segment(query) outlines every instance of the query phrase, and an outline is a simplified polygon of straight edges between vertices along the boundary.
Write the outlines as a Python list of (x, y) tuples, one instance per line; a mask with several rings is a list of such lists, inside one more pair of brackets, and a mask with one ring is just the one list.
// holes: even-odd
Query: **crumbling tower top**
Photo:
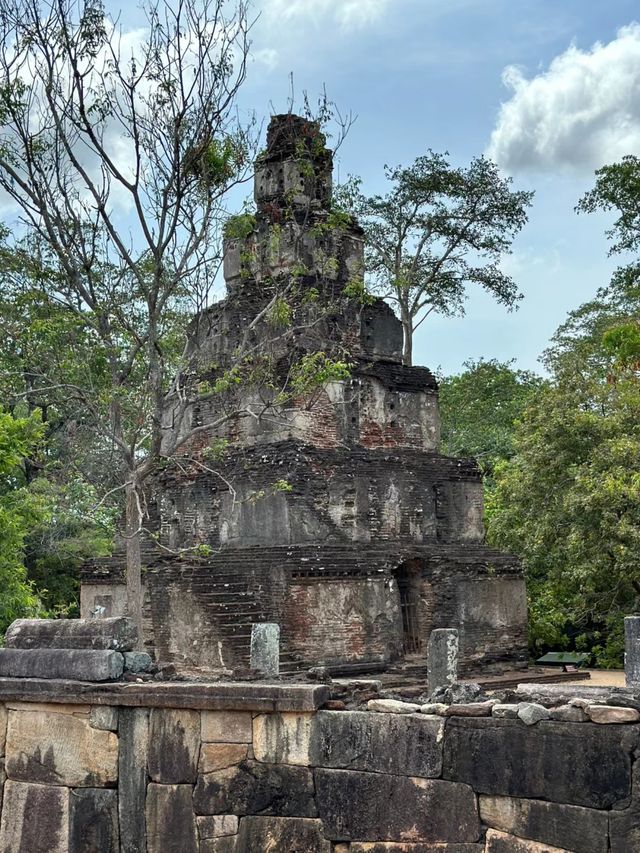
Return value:
[(294, 211), (317, 212), (329, 210), (332, 188), (333, 159), (331, 150), (326, 147), (326, 136), (321, 132), (319, 123), (291, 114), (284, 114), (272, 117), (267, 133), (267, 148), (256, 160), (255, 187), (255, 197), (258, 213), (273, 219), (275, 212), (290, 209)]

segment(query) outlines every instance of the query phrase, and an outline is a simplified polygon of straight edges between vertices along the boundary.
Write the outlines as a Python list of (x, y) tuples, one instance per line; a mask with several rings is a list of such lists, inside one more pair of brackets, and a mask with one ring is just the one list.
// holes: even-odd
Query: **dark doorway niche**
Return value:
[(419, 610), (420, 596), (421, 570), (418, 561), (407, 561), (399, 566), (395, 573), (396, 580), (398, 587), (402, 620), (402, 643), (404, 655), (412, 655), (421, 652), (421, 645), (420, 614)]

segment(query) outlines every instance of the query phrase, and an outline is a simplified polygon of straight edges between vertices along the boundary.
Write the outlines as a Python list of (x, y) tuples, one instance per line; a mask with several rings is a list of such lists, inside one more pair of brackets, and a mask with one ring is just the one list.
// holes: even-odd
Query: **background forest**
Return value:
[[(181, 395), (185, 331), (193, 315), (209, 301), (220, 260), (223, 228), (251, 227), (251, 210), (229, 219), (229, 191), (249, 178), (258, 147), (260, 125), (254, 118), (239, 124), (235, 105), (249, 53), (247, 8), (241, 3), (225, 23), (223, 44), (211, 44), (211, 26), (229, 3), (181, 4), (177, 18), (168, 5), (150, 6), (145, 61), (122, 61), (100, 4), (59, 4), (56, 19), (43, 25), (38, 2), (4, 4), (4, 67), (0, 62), (0, 186), (21, 209), (22, 216), (2, 230), (0, 294), (0, 598), (0, 635), (14, 618), (29, 615), (78, 616), (78, 568), (85, 559), (110, 553), (126, 508), (130, 566), (141, 560), (132, 547), (144, 520), (144, 481), (176, 448), (162, 447), (161, 417), (166, 394)], [(640, 607), (640, 260), (640, 158), (629, 156), (597, 171), (593, 187), (577, 204), (577, 213), (612, 212), (611, 251), (627, 261), (591, 300), (573, 309), (542, 355), (539, 375), (493, 359), (491, 352), (456, 375), (439, 377), (444, 453), (476, 457), (484, 473), (488, 542), (522, 556), (528, 582), (532, 655), (550, 648), (588, 650), (600, 666), (622, 665), (622, 618)], [(468, 288), (479, 288), (509, 309), (522, 297), (501, 263), (526, 221), (533, 193), (517, 191), (495, 164), (480, 155), (465, 166), (452, 165), (447, 155), (428, 151), (410, 166), (386, 169), (387, 193), (368, 195), (359, 178), (346, 179), (334, 195), (334, 227), (354, 214), (365, 229), (367, 269), (363, 286), (350, 294), (365, 301), (372, 292), (388, 300), (404, 324), (404, 362), (411, 365), (413, 332), (433, 314), (463, 314)], [(135, 146), (138, 167), (133, 178), (110, 157), (107, 142), (114, 109)], [(141, 245), (129, 240), (132, 223), (114, 217), (109, 192), (130, 193)], [(308, 386), (343, 376), (348, 367), (316, 360), (303, 365)], [(294, 294), (284, 289), (270, 308), (280, 329), (294, 321)], [(338, 118), (340, 142), (349, 124), (324, 97), (307, 118), (325, 125)], [(239, 365), (207, 394), (217, 395), (229, 382), (260, 381)], [(99, 165), (94, 178), (73, 153), (81, 140)], [(191, 68), (196, 55), (196, 83), (186, 94), (175, 63)], [(196, 41), (176, 57), (177, 34), (188, 24)], [(24, 88), (19, 62), (45, 76)], [(6, 47), (22, 45), (23, 59)], [(51, 39), (49, 26), (66, 37)]]

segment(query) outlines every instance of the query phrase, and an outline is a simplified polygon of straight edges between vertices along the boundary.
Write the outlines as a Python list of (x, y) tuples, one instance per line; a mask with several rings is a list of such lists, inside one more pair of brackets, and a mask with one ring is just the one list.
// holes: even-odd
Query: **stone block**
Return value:
[(327, 837), (335, 841), (364, 841), (376, 838), (394, 841), (461, 842), (475, 842), (481, 836), (474, 792), (467, 785), (439, 780), (431, 780), (353, 771), (317, 769), (315, 773), (317, 806)]
[(359, 770), (429, 778), (439, 776), (442, 768), (442, 745), (445, 721), (440, 718), (417, 715), (372, 714), (365, 712), (339, 712), (321, 711), (315, 716), (310, 743), (309, 758), (312, 765), (326, 768)]
[(420, 713), (428, 715), (446, 716), (447, 705), (443, 703), (427, 703), (420, 706)]
[(169, 785), (150, 783), (147, 790), (146, 806), (147, 848), (148, 853), (198, 853), (198, 844), (195, 818), (192, 805), (192, 787), (188, 785)]
[(121, 853), (146, 853), (145, 803), (147, 783), (147, 762), (149, 739), (149, 710), (141, 708), (121, 708), (119, 715), (119, 739), (120, 743), (119, 766), (119, 799), (118, 804), (121, 839)]
[(575, 806), (563, 805), (536, 800), (481, 796), (479, 802), (481, 821), (491, 828), (526, 839), (561, 848), (567, 848), (577, 853), (608, 853), (608, 816), (606, 812)]
[(504, 719), (516, 719), (518, 715), (518, 704), (506, 704), (498, 703), (493, 705), (491, 713), (493, 717)]
[[(484, 843), (433, 843), (371, 842), (356, 842), (344, 847), (344, 853), (484, 853), (485, 849)], [(339, 848), (343, 845), (336, 845), (333, 853), (339, 853)]]
[(447, 716), (477, 717), (486, 717), (491, 715), (494, 703), (490, 700), (485, 702), (455, 703), (447, 707), (445, 714)]
[(126, 671), (138, 674), (151, 672), (154, 668), (154, 662), (149, 654), (142, 652), (124, 652), (124, 669)]
[(549, 715), (550, 719), (565, 722), (584, 722), (588, 720), (588, 718), (583, 708), (567, 704), (552, 708), (549, 709)]
[(640, 721), (640, 712), (632, 708), (602, 705), (589, 705), (585, 710), (586, 714), (592, 722), (599, 724), (621, 724), (636, 723)]
[(543, 720), (549, 719), (550, 715), (548, 710), (540, 704), (523, 702), (518, 705), (517, 717), (528, 726), (534, 725)]
[(5, 644), (7, 648), (25, 649), (65, 649), (88, 650), (110, 650), (124, 652), (135, 649), (137, 642), (137, 633), (134, 620), (124, 617), (99, 619), (18, 619), (9, 626), (5, 636)]
[(277, 677), (279, 673), (280, 643), (280, 626), (276, 623), (256, 623), (251, 625), (250, 656), (250, 666), (267, 678)]
[(387, 699), (370, 699), (367, 704), (368, 711), (397, 714), (411, 714), (420, 712), (420, 705), (414, 703), (404, 702), (399, 700)]
[(123, 674), (124, 660), (121, 653), (113, 651), (102, 651), (67, 649), (31, 649), (5, 648), (0, 650), (0, 677), (52, 679), (66, 679), (79, 681), (98, 682), (114, 680)]
[(18, 711), (10, 711), (8, 717), (6, 752), (6, 771), (9, 778), (17, 781), (32, 782), (73, 787), (106, 787), (116, 784), (118, 777), (118, 737), (113, 733), (92, 728), (87, 718), (55, 713)]
[(640, 850), (640, 804), (634, 803), (630, 808), (618, 811), (614, 809), (608, 813), (609, 821), (610, 853), (628, 853)]
[(160, 709), (156, 708), (151, 711), (148, 763), (149, 775), (152, 781), (167, 784), (195, 783), (197, 775), (201, 731), (200, 720), (200, 712), (181, 709)]
[(430, 694), (439, 688), (448, 686), (457, 681), (459, 639), (457, 630), (450, 628), (440, 628), (431, 630), (428, 641), (427, 652), (427, 679), (428, 689)]
[(287, 853), (331, 853), (331, 844), (323, 835), (321, 821), (301, 818), (291, 818), (252, 816), (241, 819), (236, 847), (237, 853), (264, 853), (268, 851)]
[(110, 706), (95, 706), (91, 708), (90, 717), (90, 725), (94, 728), (108, 731), (117, 732), (118, 728), (118, 708)]
[(7, 726), (7, 709), (5, 705), (0, 704), (0, 758), (4, 757), (5, 751), (6, 736)]
[(4, 802), (0, 827), (0, 850), (4, 853), (69, 853), (69, 792), (67, 788), (7, 781), (4, 787)]
[(486, 853), (573, 853), (573, 851), (515, 837), (515, 836), (494, 830), (489, 830), (486, 837), (486, 844), (485, 849)]
[(625, 638), (625, 664), (626, 686), (636, 688), (640, 687), (640, 616), (630, 616), (624, 618)]
[(72, 790), (70, 796), (69, 853), (120, 853), (118, 813), (118, 796), (116, 790), (83, 788)]
[(231, 814), (240, 815), (257, 814), (290, 817), (318, 817), (314, 799), (314, 788), (312, 772), (306, 768), (289, 765), (273, 765), (247, 760), (237, 766), (200, 776), (194, 792), (194, 805), (196, 813), (200, 815)]
[(200, 842), (199, 853), (243, 853), (238, 844), (238, 835), (232, 836), (225, 836), (213, 839), (206, 839)]
[[(137, 680), (133, 682), (82, 686), (82, 699), (89, 714), (89, 706), (98, 704), (125, 705), (132, 707), (160, 707), (202, 709), (212, 713), (228, 712), (247, 716), (248, 743), (251, 738), (250, 713), (315, 711), (331, 698), (329, 686), (322, 684), (313, 684), (215, 681), (209, 682), (152, 681)], [(49, 680), (0, 677), (0, 697), (4, 703), (73, 703), (78, 708), (78, 684), (62, 680)]]
[(239, 711), (203, 711), (201, 722), (201, 736), (203, 742), (242, 743), (250, 743), (253, 737), (252, 720), (251, 713)]
[(200, 756), (198, 770), (199, 774), (207, 774), (233, 766), (238, 765), (248, 757), (248, 745), (235, 743), (228, 744), (220, 743), (202, 743), (200, 751)]
[(213, 816), (201, 816), (196, 819), (197, 824), (198, 836), (201, 844), (205, 840), (213, 839), (237, 834), (238, 830), (239, 820), (237, 816), (233, 815), (215, 815)]
[(627, 853), (633, 851), (640, 850), (640, 763), (636, 757), (633, 767), (632, 776), (632, 798), (625, 809), (619, 802), (608, 814), (609, 818), (609, 833), (610, 853)]
[[(91, 712), (91, 705), (86, 705), (73, 703), (27, 701), (26, 702), (16, 701), (8, 701), (5, 706), (7, 711), (24, 711), (28, 713), (42, 712), (49, 713), (55, 713), (89, 719)], [(71, 685), (71, 690), (77, 692), (77, 685)], [(3, 688), (5, 682), (0, 682)]]
[(443, 778), (467, 783), (480, 793), (545, 800), (562, 803), (604, 809), (629, 796), (631, 788), (631, 754), (638, 740), (637, 733), (632, 727), (598, 726), (589, 722), (578, 726), (545, 720), (534, 727), (524, 726), (520, 721), (494, 718), (470, 719), (455, 718), (448, 719), (444, 745)]
[(309, 745), (314, 718), (312, 714), (301, 714), (287, 713), (260, 715), (253, 719), (253, 749), (256, 760), (268, 763), (304, 765), (309, 765)]

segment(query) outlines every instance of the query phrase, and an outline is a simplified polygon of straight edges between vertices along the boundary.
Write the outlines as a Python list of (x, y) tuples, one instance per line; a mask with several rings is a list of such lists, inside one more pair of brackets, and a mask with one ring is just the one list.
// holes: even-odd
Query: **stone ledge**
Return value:
[(67, 680), (2, 677), (0, 681), (0, 703), (20, 701), (24, 702), (103, 705), (133, 707), (187, 708), (197, 710), (241, 710), (261, 712), (316, 711), (330, 698), (329, 688), (325, 685), (224, 682), (214, 683), (166, 682), (122, 683), (99, 684)]

